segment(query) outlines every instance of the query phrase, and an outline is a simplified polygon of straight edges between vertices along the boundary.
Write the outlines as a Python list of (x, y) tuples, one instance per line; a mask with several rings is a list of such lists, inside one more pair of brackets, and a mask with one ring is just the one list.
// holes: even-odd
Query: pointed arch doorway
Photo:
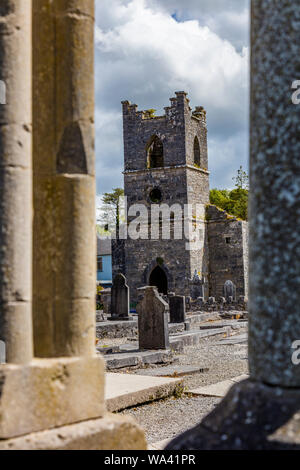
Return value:
[(167, 295), (168, 293), (168, 282), (167, 277), (164, 271), (160, 266), (156, 266), (152, 271), (149, 277), (149, 285), (152, 286), (156, 286), (159, 292), (159, 293)]

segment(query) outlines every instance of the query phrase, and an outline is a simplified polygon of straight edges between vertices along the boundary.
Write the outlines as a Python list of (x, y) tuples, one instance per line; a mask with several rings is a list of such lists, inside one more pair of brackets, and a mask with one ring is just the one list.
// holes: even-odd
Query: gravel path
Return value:
[[(218, 404), (220, 400), (219, 398), (204, 397), (195, 397), (183, 395), (181, 398), (172, 398), (143, 405), (125, 411), (120, 414), (129, 414), (133, 416), (145, 431), (148, 443), (152, 443), (165, 439), (171, 438), (191, 427), (196, 424)], [(187, 390), (218, 382), (244, 374), (248, 374), (247, 348), (247, 344), (223, 345), (218, 345), (215, 343), (223, 337), (223, 334), (207, 338), (203, 338), (198, 346), (194, 347), (187, 347), (184, 354), (177, 356), (180, 362), (175, 364), (204, 367), (209, 367), (209, 371), (188, 376), (183, 377), (184, 383)], [(237, 334), (246, 333), (246, 329), (240, 329)], [(130, 373), (142, 373), (138, 369)]]

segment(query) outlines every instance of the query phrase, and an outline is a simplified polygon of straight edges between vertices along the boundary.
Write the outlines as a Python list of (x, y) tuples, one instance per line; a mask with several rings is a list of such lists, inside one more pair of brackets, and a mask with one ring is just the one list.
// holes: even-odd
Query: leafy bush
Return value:
[(215, 205), (221, 209), (225, 210), (229, 214), (233, 215), (243, 220), (248, 220), (248, 196), (249, 192), (248, 189), (237, 188), (232, 190), (226, 190), (212, 189), (210, 192), (210, 203)]

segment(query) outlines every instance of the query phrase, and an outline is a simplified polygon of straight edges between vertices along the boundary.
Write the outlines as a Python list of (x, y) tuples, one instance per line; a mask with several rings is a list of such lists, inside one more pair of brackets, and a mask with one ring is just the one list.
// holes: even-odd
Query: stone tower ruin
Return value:
[[(113, 242), (113, 273), (123, 272), (131, 289), (131, 302), (135, 304), (138, 294), (137, 288), (147, 285), (156, 285), (161, 293), (175, 292), (181, 295), (190, 296), (194, 290), (195, 277), (198, 285), (197, 296), (206, 298), (210, 295), (223, 295), (224, 282), (231, 280), (236, 284), (239, 278), (243, 286), (237, 286), (239, 295), (245, 295), (244, 282), (244, 269), (237, 276), (232, 273), (231, 265), (222, 266), (223, 276), (219, 272), (213, 256), (214, 272), (210, 274), (209, 240), (212, 239), (218, 253), (222, 250), (217, 234), (220, 226), (215, 219), (218, 214), (225, 233), (224, 221), (228, 223), (228, 219), (222, 220), (223, 213), (215, 210), (211, 221), (213, 229), (209, 231), (209, 184), (206, 112), (202, 107), (196, 107), (194, 112), (190, 107), (186, 92), (180, 90), (171, 100), (171, 105), (165, 108), (165, 115), (155, 117), (152, 110), (138, 111), (137, 106), (127, 101), (122, 102), (123, 110), (124, 154), (124, 187), (127, 200), (127, 228), (138, 214), (140, 222), (140, 237), (133, 239), (128, 231), (126, 238)], [(189, 242), (197, 231), (197, 243)], [(224, 252), (229, 249), (224, 237)], [(242, 228), (235, 230), (242, 237)], [(218, 286), (217, 277), (221, 278)], [(236, 255), (232, 263), (236, 263)], [(226, 240), (232, 239), (231, 234)], [(157, 222), (156, 229), (153, 221)], [(243, 244), (241, 238), (239, 246)]]

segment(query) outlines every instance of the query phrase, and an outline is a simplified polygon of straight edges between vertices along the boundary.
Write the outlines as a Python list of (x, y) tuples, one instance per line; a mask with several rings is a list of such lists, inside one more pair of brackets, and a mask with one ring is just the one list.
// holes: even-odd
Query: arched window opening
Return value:
[(198, 137), (196, 136), (194, 140), (194, 164), (198, 166), (200, 166), (200, 147)]
[(156, 168), (163, 167), (164, 165), (164, 153), (163, 144), (161, 140), (160, 140), (158, 136), (154, 136), (151, 140), (150, 144), (148, 145), (147, 152), (147, 167), (150, 168)]

